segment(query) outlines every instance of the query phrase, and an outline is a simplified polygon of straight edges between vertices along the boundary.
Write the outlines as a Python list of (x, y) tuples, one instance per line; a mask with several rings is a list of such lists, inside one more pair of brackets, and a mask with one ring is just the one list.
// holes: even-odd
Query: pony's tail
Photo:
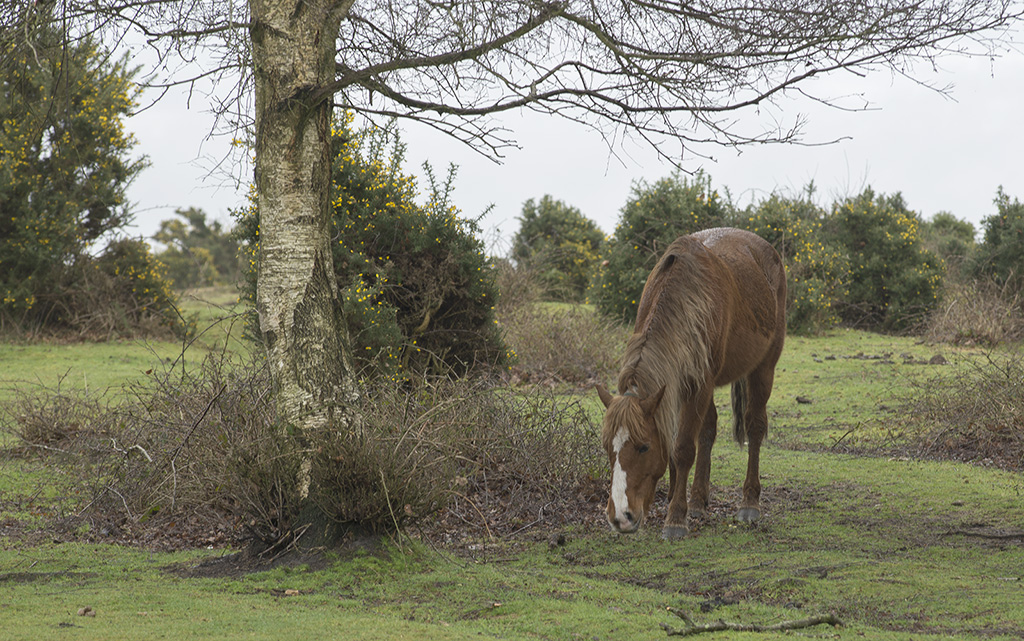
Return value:
[(736, 442), (742, 446), (746, 443), (747, 437), (744, 418), (747, 404), (747, 387), (745, 377), (733, 382), (731, 389), (731, 399), (733, 418), (733, 431)]

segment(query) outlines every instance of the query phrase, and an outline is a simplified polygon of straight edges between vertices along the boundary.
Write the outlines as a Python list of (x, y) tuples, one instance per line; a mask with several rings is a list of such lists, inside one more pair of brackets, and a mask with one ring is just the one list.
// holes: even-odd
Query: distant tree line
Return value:
[(156, 256), (166, 269), (166, 275), (176, 289), (180, 289), (235, 284), (241, 279), (242, 267), (238, 252), (239, 242), (230, 229), (225, 229), (219, 221), (208, 221), (206, 211), (191, 207), (175, 211), (176, 218), (161, 221), (159, 230), (153, 235), (153, 240), (165, 247)]
[(882, 331), (917, 330), (941, 301), (944, 280), (979, 279), (1019, 293), (1024, 280), (1024, 206), (999, 188), (995, 200), (996, 213), (982, 220), (981, 241), (973, 224), (942, 211), (928, 220), (909, 208), (901, 194), (878, 194), (870, 188), (825, 207), (815, 201), (813, 184), (798, 195), (773, 194), (742, 208), (734, 204), (702, 173), (690, 178), (676, 173), (652, 183), (637, 182), (621, 211), (614, 234), (603, 240), (588, 235), (587, 253), (579, 251), (581, 236), (598, 228), (577, 209), (550, 196), (525, 202), (512, 252), (519, 268), (534, 271), (548, 299), (592, 302), (603, 314), (632, 322), (646, 277), (662, 252), (676, 237), (709, 227), (730, 226), (751, 230), (771, 242), (785, 259), (789, 281), (788, 323), (792, 332), (814, 333), (842, 324)]

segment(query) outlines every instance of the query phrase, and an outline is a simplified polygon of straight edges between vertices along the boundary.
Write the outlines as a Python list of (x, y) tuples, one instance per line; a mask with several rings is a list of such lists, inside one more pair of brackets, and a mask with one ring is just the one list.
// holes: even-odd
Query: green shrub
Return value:
[(821, 332), (835, 325), (838, 321), (834, 303), (844, 297), (848, 266), (847, 260), (834, 245), (826, 244), (822, 230), (822, 221), (826, 213), (808, 198), (796, 199), (773, 195), (750, 207), (736, 224), (759, 235), (773, 245), (783, 259), (786, 267), (788, 291), (787, 312), (787, 327), (792, 333), (812, 334)]
[(1020, 289), (1024, 283), (1024, 205), (1016, 198), (1011, 199), (1000, 186), (995, 201), (997, 213), (986, 218), (981, 222), (984, 235), (982, 244), (978, 248), (978, 253), (974, 271), (977, 276), (990, 278), (1000, 285), (1008, 284), (1015, 289)]
[(591, 288), (589, 299), (603, 314), (629, 322), (635, 319), (640, 298), (647, 276), (669, 244), (680, 236), (704, 229), (725, 225), (729, 219), (730, 207), (712, 187), (710, 178), (700, 174), (692, 179), (682, 177), (677, 173), (652, 185), (642, 182), (633, 185), (631, 197), (621, 211), (620, 219), (613, 237), (606, 242), (601, 268)]
[(854, 325), (889, 331), (905, 330), (921, 322), (937, 304), (943, 273), (941, 259), (922, 247), (920, 236), (921, 221), (918, 215), (907, 208), (901, 195), (878, 196), (869, 188), (859, 195), (836, 204), (826, 224), (826, 230), (831, 241), (849, 257), (850, 271), (847, 294), (839, 309), (840, 316), (846, 322)]
[(177, 308), (177, 299), (165, 274), (165, 267), (151, 252), (148, 244), (140, 239), (121, 239), (110, 243), (95, 261), (96, 270), (107, 277), (109, 288), (104, 299), (92, 302), (96, 295), (104, 293), (89, 285), (88, 279), (81, 279), (84, 285), (77, 299), (89, 296), (77, 308), (91, 311), (95, 315), (113, 314), (123, 324), (119, 329), (120, 335), (131, 335), (131, 328), (152, 325), (170, 330), (179, 335), (194, 330), (193, 321), (183, 318)]
[[(416, 204), (418, 194), (413, 178), (401, 172), (404, 147), (395, 132), (381, 128), (351, 133), (350, 119), (337, 124), (332, 140), (334, 159), (333, 259), (354, 357), (362, 367), (393, 378), (415, 376), (430, 372), (465, 373), (476, 365), (504, 363), (508, 357), (493, 316), (498, 295), (495, 272), (485, 254), (477, 222), (464, 218), (451, 202), (454, 167), (441, 183), (427, 166), (428, 191), (426, 205)], [(259, 233), (259, 212), (254, 205), (236, 214), (238, 232), (250, 260), (243, 291), (250, 302), (255, 300)]]
[[(8, 328), (33, 333), (69, 335), (84, 339), (103, 340), (118, 337), (185, 335), (193, 330), (192, 321), (183, 317), (177, 307), (178, 301), (164, 273), (164, 267), (151, 253), (148, 244), (140, 239), (120, 239), (110, 243), (97, 258), (82, 254), (50, 274), (48, 290), (29, 297), (29, 303), (19, 321)], [(40, 309), (47, 309), (46, 317), (33, 320), (31, 314)]]
[(594, 222), (583, 215), (579, 210), (545, 194), (538, 203), (529, 198), (523, 206), (520, 227), (513, 240), (512, 258), (516, 260), (519, 267), (534, 271), (548, 299), (582, 302), (600, 258), (600, 250), (605, 236)]
[(939, 212), (921, 225), (921, 237), (924, 247), (941, 258), (946, 265), (948, 269), (959, 269), (963, 267), (965, 262), (971, 258), (976, 250), (976, 244), (975, 240), (976, 230), (973, 224), (969, 221), (957, 219), (953, 214), (946, 212)]

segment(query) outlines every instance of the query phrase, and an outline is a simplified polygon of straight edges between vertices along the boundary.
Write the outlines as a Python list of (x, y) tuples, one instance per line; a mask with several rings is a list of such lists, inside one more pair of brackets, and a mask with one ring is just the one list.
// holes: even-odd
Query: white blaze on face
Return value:
[(620, 452), (629, 439), (628, 429), (621, 427), (613, 440), (613, 452), (615, 456), (615, 461), (612, 473), (612, 483), (611, 492), (612, 502), (614, 506), (616, 519), (621, 523), (628, 522), (624, 515), (629, 509), (628, 500), (626, 495), (627, 481), (627, 476), (620, 463)]

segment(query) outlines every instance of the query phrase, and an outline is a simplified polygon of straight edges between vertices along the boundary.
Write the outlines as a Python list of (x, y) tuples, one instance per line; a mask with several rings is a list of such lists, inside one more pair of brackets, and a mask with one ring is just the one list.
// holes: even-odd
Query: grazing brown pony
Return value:
[[(662, 536), (676, 540), (688, 535), (687, 516), (700, 517), (708, 508), (711, 452), (717, 434), (717, 412), (712, 398), (715, 387), (731, 383), (735, 438), (741, 444), (748, 442), (748, 465), (737, 519), (749, 522), (760, 518), (759, 453), (767, 428), (766, 407), (785, 337), (786, 278), (782, 260), (770, 244), (751, 232), (719, 227), (680, 237), (670, 245), (647, 279), (641, 299), (634, 332), (627, 343), (618, 380), (618, 395), (614, 396), (599, 384), (596, 388), (606, 408), (602, 437), (612, 468), (612, 486), (606, 512), (610, 525), (620, 533), (636, 531), (650, 510), (656, 486), (668, 466), (670, 474), (669, 505)], [(687, 505), (687, 478), (695, 461), (694, 482)]]

